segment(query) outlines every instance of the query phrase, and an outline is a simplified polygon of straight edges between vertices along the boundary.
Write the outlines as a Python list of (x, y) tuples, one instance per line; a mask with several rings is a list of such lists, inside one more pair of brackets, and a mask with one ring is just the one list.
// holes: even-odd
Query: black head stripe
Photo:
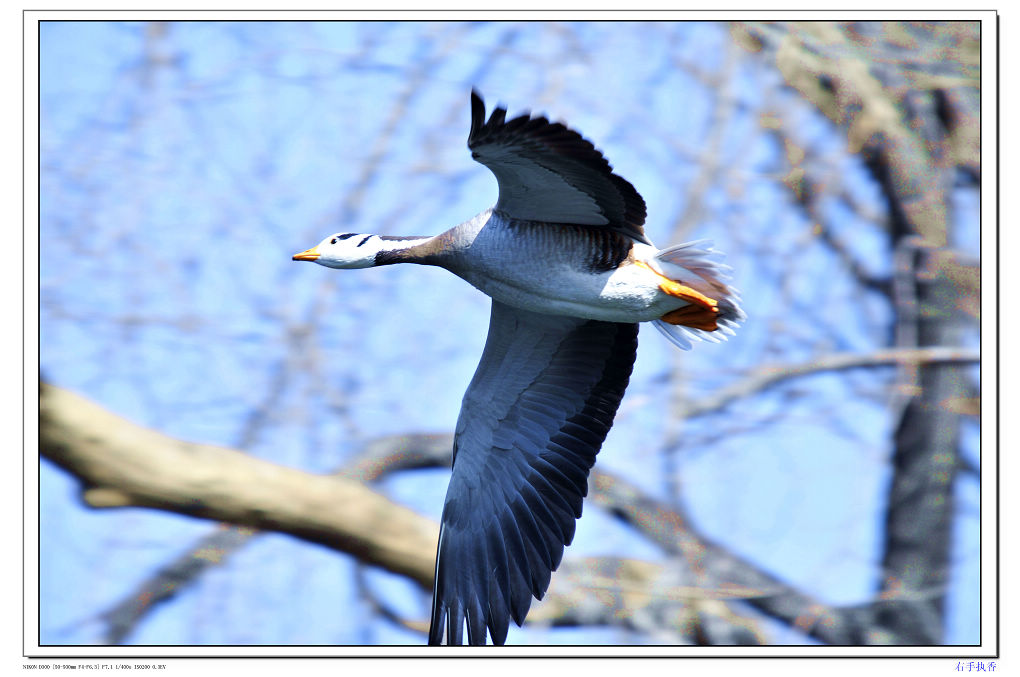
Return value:
[(372, 236), (373, 235), (367, 235), (366, 237), (359, 242), (356, 246), (359, 247), (366, 243)]
[(347, 233), (343, 234), (338, 234), (335, 239), (341, 240), (345, 240), (355, 236), (357, 234), (355, 233)]

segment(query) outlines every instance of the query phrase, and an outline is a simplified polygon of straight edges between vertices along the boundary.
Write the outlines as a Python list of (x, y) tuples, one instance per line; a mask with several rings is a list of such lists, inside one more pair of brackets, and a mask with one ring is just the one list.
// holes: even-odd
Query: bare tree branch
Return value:
[(135, 630), (141, 620), (160, 604), (168, 601), (200, 577), (208, 567), (217, 566), (259, 532), (253, 529), (222, 524), (218, 529), (203, 537), (195, 547), (159, 568), (155, 573), (144, 581), (120, 602), (100, 614), (99, 618), (106, 624), (104, 644), (120, 644)]
[(698, 588), (706, 598), (712, 599), (712, 590), (730, 593), (729, 597), (743, 600), (761, 611), (802, 631), (809, 636), (832, 645), (874, 644), (875, 635), (873, 617), (866, 607), (834, 607), (800, 591), (746, 559), (732, 553), (698, 533), (680, 511), (663, 505), (634, 486), (620, 479), (595, 472), (593, 499), (600, 505), (678, 557), (698, 581)]
[(940, 363), (975, 363), (980, 361), (979, 350), (938, 346), (928, 348), (906, 349), (888, 349), (864, 353), (833, 354), (802, 363), (779, 365), (767, 365), (756, 369), (742, 379), (707, 396), (683, 405), (682, 415), (690, 417), (702, 415), (720, 410), (737, 400), (748, 397), (787, 380), (819, 373), (858, 368), (905, 364)]

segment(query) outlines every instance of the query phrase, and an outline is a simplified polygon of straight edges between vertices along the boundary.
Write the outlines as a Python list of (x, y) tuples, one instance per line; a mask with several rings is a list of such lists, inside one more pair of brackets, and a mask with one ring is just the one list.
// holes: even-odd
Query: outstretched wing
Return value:
[(643, 229), (646, 213), (644, 200), (630, 183), (614, 173), (608, 161), (589, 141), (560, 123), (551, 123), (544, 117), (521, 116), (505, 122), (506, 108), (496, 107), (486, 122), (484, 102), (476, 91), (471, 90), (472, 119), (468, 145), (474, 159), (488, 167), (496, 177), (499, 185), (499, 197), (495, 208), (515, 219), (553, 223), (601, 226), (647, 244)]
[(522, 625), (533, 596), (541, 600), (571, 538), (587, 491), (587, 475), (609, 430), (630, 376), (637, 348), (637, 325), (537, 314), (493, 301), (488, 337), (481, 360), (464, 398), (455, 435), (453, 470), (442, 515), (429, 644), (441, 644), (445, 633), (448, 644), (462, 644), (465, 620), (470, 644), (485, 644), (487, 628), (494, 644), (504, 643), (510, 618)]

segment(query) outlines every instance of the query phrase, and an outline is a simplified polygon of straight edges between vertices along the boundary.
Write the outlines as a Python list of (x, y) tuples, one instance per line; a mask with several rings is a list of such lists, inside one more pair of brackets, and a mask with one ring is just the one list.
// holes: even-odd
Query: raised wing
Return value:
[(499, 185), (499, 197), (495, 208), (515, 219), (555, 223), (601, 226), (648, 244), (643, 231), (646, 212), (644, 200), (630, 183), (614, 173), (606, 158), (588, 141), (562, 124), (549, 122), (545, 117), (521, 116), (505, 122), (506, 108), (496, 107), (486, 122), (484, 102), (476, 91), (471, 92), (472, 120), (468, 143), (473, 158), (488, 167), (496, 177)]
[(465, 395), (455, 435), (453, 471), (442, 514), (429, 644), (443, 643), (462, 644), (465, 621), (470, 644), (485, 644), (487, 628), (494, 644), (504, 643), (510, 618), (522, 625), (533, 596), (541, 600), (562, 557), (564, 546), (571, 542), (587, 488), (587, 475), (611, 426), (631, 373), (636, 353), (638, 326), (539, 314), (513, 308), (493, 300), (487, 342), (479, 365)]

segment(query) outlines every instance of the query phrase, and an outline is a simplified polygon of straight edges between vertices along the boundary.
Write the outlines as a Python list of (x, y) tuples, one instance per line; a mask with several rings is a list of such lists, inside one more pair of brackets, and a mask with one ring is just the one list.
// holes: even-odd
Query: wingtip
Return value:
[[(468, 141), (469, 148), (484, 135), (494, 129), (498, 128), (504, 124), (507, 111), (506, 105), (498, 102), (492, 111), (487, 122), (485, 118), (486, 110), (484, 100), (476, 87), (472, 86), (471, 93), (471, 126)], [(526, 121), (529, 114), (525, 113), (521, 119)]]
[(468, 141), (469, 145), (484, 125), (485, 119), (485, 106), (483, 98), (476, 88), (472, 86), (470, 99), (471, 107), (471, 124)]

